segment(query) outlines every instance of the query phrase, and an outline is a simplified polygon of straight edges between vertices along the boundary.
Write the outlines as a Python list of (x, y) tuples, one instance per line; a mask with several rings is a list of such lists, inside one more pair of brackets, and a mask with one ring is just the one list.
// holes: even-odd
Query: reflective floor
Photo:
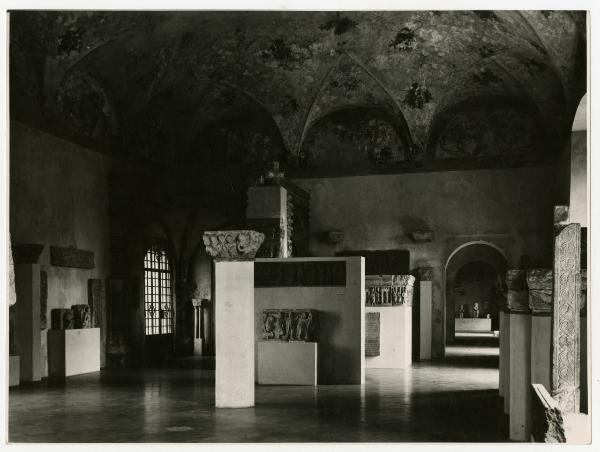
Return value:
[(364, 386), (347, 385), (311, 387), (293, 386), (256, 386), (256, 407), (244, 409), (214, 409), (214, 371), (202, 369), (104, 370), (99, 373), (70, 377), (62, 384), (45, 382), (11, 389), (9, 396), (9, 442), (347, 442), (421, 442), (488, 442), (507, 441), (505, 420), (498, 395), (498, 349), (487, 344), (450, 347), (447, 351), (448, 358), (440, 362), (416, 363), (408, 370), (368, 370)]

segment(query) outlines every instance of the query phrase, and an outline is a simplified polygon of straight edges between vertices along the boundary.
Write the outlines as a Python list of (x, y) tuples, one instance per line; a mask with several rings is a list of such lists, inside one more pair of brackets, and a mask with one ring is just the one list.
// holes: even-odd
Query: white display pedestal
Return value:
[(530, 441), (531, 395), (531, 315), (524, 313), (510, 313), (510, 327), (509, 346), (510, 350), (509, 367), (510, 386), (509, 391), (509, 436), (511, 441)]
[(271, 385), (317, 385), (317, 342), (312, 342), (259, 341), (258, 344), (258, 384)]
[(9, 355), (9, 385), (10, 387), (14, 386), (18, 386), (20, 383), (20, 359), (19, 355)]
[(86, 328), (84, 329), (48, 330), (47, 334), (48, 354), (48, 373), (49, 377), (64, 377), (92, 372), (96, 372), (100, 370), (100, 328)]
[(546, 388), (551, 388), (551, 347), (552, 319), (550, 315), (531, 315), (531, 384), (542, 384)]
[(455, 332), (491, 332), (491, 319), (485, 318), (455, 318)]
[(366, 306), (366, 313), (372, 312), (376, 312), (380, 313), (380, 355), (378, 356), (365, 358), (365, 368), (387, 368), (404, 369), (410, 367), (412, 363), (412, 307), (404, 305), (382, 307), (376, 306)]
[(421, 360), (431, 360), (431, 346), (432, 324), (432, 281), (421, 281), (419, 295), (420, 293), (420, 347), (419, 351)]
[(216, 261), (215, 266), (215, 402), (217, 408), (237, 408), (254, 406), (255, 399), (254, 322), (254, 261)]
[(504, 354), (500, 356), (501, 367), (502, 365), (501, 371), (503, 375), (503, 391), (504, 401), (503, 399), (504, 414), (509, 414), (510, 408), (510, 384), (511, 386), (510, 377), (510, 336), (511, 316), (508, 311), (503, 311), (503, 328), (500, 334), (503, 338), (503, 344)]

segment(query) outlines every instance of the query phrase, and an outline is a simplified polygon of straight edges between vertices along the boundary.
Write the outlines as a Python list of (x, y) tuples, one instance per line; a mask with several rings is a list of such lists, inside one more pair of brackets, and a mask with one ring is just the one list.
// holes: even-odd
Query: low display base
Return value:
[(48, 371), (49, 377), (57, 378), (99, 371), (100, 369), (100, 328), (87, 328), (85, 329), (53, 330), (48, 330), (47, 338), (48, 352)]
[(20, 383), (20, 355), (9, 355), (9, 385), (10, 387), (14, 386), (18, 386)]
[(487, 318), (455, 318), (455, 332), (487, 332), (491, 331), (491, 319)]
[(313, 342), (292, 342), (270, 341), (262, 341), (258, 343), (258, 384), (267, 385), (317, 385), (317, 343)]

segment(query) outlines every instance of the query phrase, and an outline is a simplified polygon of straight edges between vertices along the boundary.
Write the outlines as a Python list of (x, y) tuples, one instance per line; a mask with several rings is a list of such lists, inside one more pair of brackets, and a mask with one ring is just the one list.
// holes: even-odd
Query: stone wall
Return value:
[[(106, 279), (109, 275), (107, 175), (108, 167), (108, 157), (39, 131), (15, 121), (11, 121), (10, 172), (10, 231), (13, 244), (34, 243), (45, 245), (39, 260), (42, 271), (47, 272), (47, 318), (52, 308), (65, 308), (75, 304), (88, 304), (88, 278)], [(93, 252), (94, 268), (89, 269), (51, 265), (50, 246), (70, 247)], [(42, 377), (47, 375), (46, 330), (42, 330)], [(102, 365), (105, 356), (102, 352)]]
[[(405, 249), (410, 251), (410, 267), (433, 266), (433, 298), (432, 327), (433, 357), (443, 357), (444, 343), (444, 268), (451, 253), (459, 246), (469, 242), (480, 240), (491, 243), (503, 250), (510, 264), (516, 265), (522, 254), (537, 256), (546, 260), (550, 260), (552, 230), (549, 226), (553, 205), (552, 167), (501, 169), (354, 177), (299, 179), (293, 181), (311, 194), (311, 251), (313, 255), (328, 256), (344, 250), (379, 249)], [(330, 230), (344, 231), (344, 239), (334, 246), (319, 240), (321, 233)], [(416, 243), (411, 236), (412, 231), (434, 230), (434, 241)]]

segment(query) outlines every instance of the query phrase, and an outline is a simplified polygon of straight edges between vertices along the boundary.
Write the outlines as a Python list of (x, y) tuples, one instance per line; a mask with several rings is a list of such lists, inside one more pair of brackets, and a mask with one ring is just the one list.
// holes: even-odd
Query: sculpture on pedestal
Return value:
[(263, 242), (265, 237), (262, 233), (251, 230), (233, 230), (229, 231), (205, 231), (203, 238), (207, 253), (216, 259), (231, 260), (248, 260), (253, 259)]
[(76, 329), (91, 328), (91, 319), (90, 306), (86, 304), (75, 304), (77, 305), (72, 305), (71, 309), (73, 313), (74, 323), (74, 328)]
[(51, 329), (55, 330), (72, 329), (74, 328), (73, 323), (73, 311), (70, 309), (51, 309)]
[(268, 309), (263, 311), (263, 339), (268, 340), (291, 341), (299, 341), (312, 342), (315, 336), (317, 311), (313, 310), (273, 309)]
[(474, 302), (473, 305), (473, 317), (475, 318), (479, 318), (479, 304), (478, 302)]

